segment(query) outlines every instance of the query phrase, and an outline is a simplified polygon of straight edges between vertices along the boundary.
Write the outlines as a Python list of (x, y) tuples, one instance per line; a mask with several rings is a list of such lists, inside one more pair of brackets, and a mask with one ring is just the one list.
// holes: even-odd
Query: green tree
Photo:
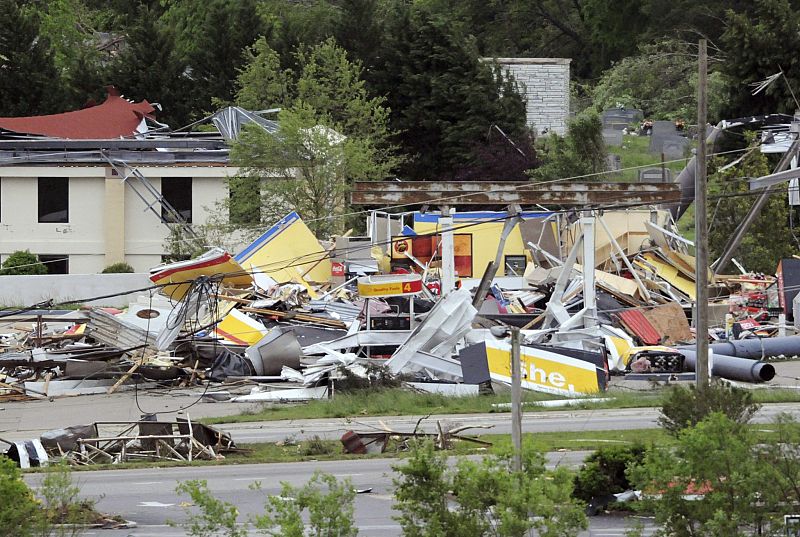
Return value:
[[(749, 152), (739, 164), (725, 170), (716, 172), (709, 176), (709, 195), (710, 199), (708, 211), (709, 233), (709, 251), (711, 259), (717, 258), (752, 205), (755, 198), (749, 190), (745, 177), (759, 177), (772, 173), (766, 156), (757, 149)], [(777, 187), (762, 210), (749, 229), (736, 253), (736, 258), (747, 270), (769, 274), (773, 274), (779, 260), (797, 253), (798, 247), (796, 242), (792, 240), (793, 233), (789, 226), (789, 211), (785, 187)], [(727, 267), (717, 267), (724, 273)]]
[(258, 128), (247, 129), (233, 147), (231, 155), (232, 161), (243, 167), (243, 176), (253, 178), (270, 177), (262, 183), (262, 217), (268, 222), (277, 220), (290, 211), (298, 211), (305, 219), (314, 233), (323, 238), (343, 229), (343, 221), (339, 218), (345, 211), (344, 201), (349, 179), (371, 179), (375, 169), (374, 156), (369, 140), (345, 137), (319, 120), (313, 109), (303, 104), (295, 108), (283, 110), (279, 115), (279, 131), (273, 134)]
[(688, 427), (693, 427), (712, 413), (722, 413), (733, 422), (743, 424), (748, 423), (759, 409), (760, 405), (755, 402), (752, 394), (749, 390), (738, 389), (719, 382), (713, 382), (701, 392), (693, 384), (687, 388), (679, 386), (671, 388), (665, 398), (661, 410), (661, 415), (658, 420), (659, 425), (671, 434), (677, 436), (680, 432)]
[[(388, 112), (382, 99), (369, 96), (361, 76), (362, 70), (360, 63), (348, 61), (346, 52), (330, 39), (311, 48), (297, 51), (300, 72), (291, 85), (296, 88), (296, 98), (278, 115), (279, 131), (273, 134), (258, 128), (248, 129), (232, 147), (231, 160), (243, 169), (241, 177), (229, 184), (233, 196), (225, 201), (232, 222), (249, 221), (257, 215), (252, 199), (260, 199), (262, 209), (259, 216), (265, 222), (275, 221), (294, 209), (308, 220), (311, 228), (322, 236), (343, 230), (345, 221), (339, 218), (347, 209), (346, 195), (351, 181), (380, 179), (386, 177), (396, 165), (398, 160), (389, 141)], [(241, 79), (240, 93), (253, 89), (252, 96), (260, 92), (261, 86), (254, 79), (250, 85)], [(242, 73), (261, 60), (254, 56)]]
[(566, 135), (562, 137), (554, 133), (547, 138), (538, 154), (542, 162), (541, 166), (530, 172), (530, 176), (536, 181), (546, 181), (573, 177), (580, 181), (602, 180), (602, 174), (606, 169), (606, 149), (602, 134), (602, 124), (599, 117), (596, 113), (589, 111), (579, 115), (569, 122)]
[(534, 530), (541, 536), (573, 536), (586, 527), (586, 519), (579, 505), (571, 499), (571, 476), (563, 469), (550, 473), (544, 469), (544, 457), (527, 449), (523, 456), (523, 467), (521, 471), (512, 470), (510, 457), (489, 456), (480, 461), (461, 460), (453, 467), (448, 466), (446, 455), (435, 451), (431, 442), (425, 442), (414, 447), (411, 455), (403, 465), (396, 466), (395, 491), (397, 518), (405, 537), (480, 537), (484, 536), (521, 537)]
[(37, 115), (60, 112), (64, 102), (60, 74), (55, 64), (55, 54), (48, 39), (40, 34), (39, 13), (35, 10), (23, 9), (25, 3), (20, 0), (0, 0), (0, 91), (0, 116), (18, 116)]
[(194, 117), (194, 105), (192, 101), (192, 82), (187, 75), (187, 65), (178, 55), (175, 44), (175, 38), (171, 31), (159, 24), (154, 14), (147, 7), (141, 7), (128, 32), (127, 43), (124, 50), (109, 68), (107, 75), (108, 82), (118, 87), (125, 97), (138, 101), (143, 99), (160, 104), (162, 109), (155, 114), (157, 118), (175, 128), (185, 125)]
[[(678, 446), (674, 449), (652, 449), (647, 452), (641, 465), (633, 466), (629, 473), (630, 480), (643, 492), (644, 508), (654, 513), (657, 524), (663, 528), (657, 534), (678, 537), (735, 537), (755, 534), (759, 523), (765, 526), (766, 535), (776, 535), (782, 521), (780, 515), (794, 509), (791, 503), (797, 494), (779, 499), (775, 493), (777, 487), (787, 484), (787, 479), (771, 469), (757, 445), (757, 441), (746, 427), (729, 419), (720, 413), (712, 413), (695, 426), (683, 430), (678, 437)], [(796, 451), (792, 448), (794, 466), (798, 463)]]
[(40, 261), (37, 255), (31, 253), (27, 250), (23, 251), (16, 251), (9, 255), (3, 263), (0, 271), (0, 275), (42, 275), (48, 273), (47, 267)]
[(630, 489), (631, 485), (626, 475), (627, 468), (632, 464), (638, 463), (646, 451), (643, 445), (639, 444), (628, 446), (618, 446), (602, 447), (587, 457), (579, 472), (575, 474), (573, 496), (587, 503), (591, 503), (592, 499), (622, 492)]
[[(727, 11), (725, 30), (721, 42), (727, 56), (722, 68), (732, 81), (727, 118), (763, 113), (793, 113), (799, 106), (793, 91), (797, 92), (800, 87), (800, 61), (793, 52), (800, 46), (800, 15), (796, 3), (789, 0), (753, 0), (749, 9), (738, 12), (731, 10)], [(764, 92), (751, 96), (754, 84), (782, 70), (787, 78), (775, 80)]]
[[(387, 95), (387, 104), (391, 111), (391, 125), (398, 133), (397, 140), (403, 153), (410, 157), (400, 168), (399, 175), (415, 180), (456, 178), (478, 164), (484, 156), (477, 150), (485, 144), (487, 135), (496, 126), (518, 145), (524, 146), (528, 136), (525, 120), (525, 105), (513, 82), (491, 64), (481, 61), (474, 41), (460, 34), (458, 26), (435, 13), (423, 3), (396, 3), (388, 17), (384, 42), (372, 78), (375, 93)], [(489, 179), (498, 179), (494, 174), (490, 174)]]
[(239, 70), (236, 80), (236, 90), (235, 101), (237, 105), (249, 110), (259, 110), (283, 106), (290, 101), (290, 82), (291, 72), (281, 68), (279, 55), (268, 44), (266, 38), (262, 36), (251, 46), (245, 50), (245, 63)]
[[(615, 107), (621, 103), (624, 107), (641, 109), (646, 117), (661, 119), (694, 118), (696, 114), (697, 100), (697, 56), (696, 45), (671, 38), (641, 45), (637, 53), (624, 58), (605, 71), (593, 91), (593, 104), (599, 110)], [(713, 54), (710, 60), (708, 113), (710, 118), (719, 118), (727, 90), (726, 79), (717, 67)]]
[(253, 45), (263, 32), (263, 26), (257, 10), (257, 2), (253, 0), (241, 0), (234, 2), (223, 0), (210, 0), (200, 8), (205, 15), (201, 25), (184, 34), (184, 38), (191, 36), (194, 46), (187, 57), (193, 84), (193, 93), (197, 101), (198, 110), (202, 112), (212, 112), (222, 104), (233, 102), (235, 92), (235, 79), (244, 62), (246, 48)]

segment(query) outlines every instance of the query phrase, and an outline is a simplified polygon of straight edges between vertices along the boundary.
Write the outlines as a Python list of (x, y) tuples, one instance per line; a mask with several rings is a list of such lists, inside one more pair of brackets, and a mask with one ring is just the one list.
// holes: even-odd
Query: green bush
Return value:
[(0, 270), (0, 275), (42, 275), (48, 273), (47, 267), (40, 261), (37, 255), (31, 253), (27, 250), (23, 251), (15, 251), (4, 261)]
[(574, 482), (573, 496), (588, 503), (594, 498), (599, 498), (631, 489), (631, 484), (626, 476), (626, 472), (630, 465), (640, 463), (645, 454), (646, 450), (642, 444), (635, 444), (631, 446), (619, 446), (603, 447), (589, 456), (575, 477)]
[(491, 535), (517, 537), (535, 534), (545, 536), (573, 536), (586, 527), (586, 519), (580, 506), (570, 497), (572, 476), (564, 467), (549, 473), (545, 468), (543, 455), (531, 450), (523, 450), (521, 472), (513, 469), (510, 455), (485, 457), (479, 461), (460, 459), (455, 466), (448, 464), (446, 453), (436, 452), (430, 440), (415, 445), (410, 457), (394, 468), (399, 477), (394, 480), (396, 504), (394, 508), (400, 513), (396, 518), (405, 537), (482, 537)]
[(101, 273), (105, 274), (112, 273), (133, 273), (135, 272), (132, 266), (125, 262), (118, 262), (120, 263), (115, 263), (104, 268)]
[(702, 393), (692, 384), (688, 388), (678, 387), (672, 388), (665, 398), (658, 421), (659, 425), (672, 435), (677, 436), (679, 432), (688, 427), (693, 427), (711, 414), (717, 412), (722, 413), (732, 421), (741, 424), (749, 422), (760, 407), (754, 400), (751, 392), (730, 386), (714, 380)]
[(38, 504), (32, 492), (22, 479), (21, 472), (13, 461), (4, 456), (0, 456), (0, 535), (26, 537), (32, 535), (38, 520), (40, 520)]
[[(254, 527), (262, 534), (272, 537), (302, 537), (306, 535), (348, 537), (355, 537), (358, 533), (354, 520), (354, 502), (356, 493), (350, 480), (338, 481), (334, 476), (317, 471), (304, 486), (298, 488), (282, 482), (280, 495), (270, 495), (266, 496), (264, 513), (239, 524), (239, 510), (234, 504), (217, 499), (208, 488), (206, 481), (194, 480), (183, 482), (178, 485), (176, 492), (190, 495), (192, 508), (187, 507), (187, 521), (181, 524), (187, 535), (194, 537), (246, 537)], [(307, 515), (309, 533), (305, 532), (304, 515)], [(257, 491), (262, 489), (257, 481), (250, 488)]]

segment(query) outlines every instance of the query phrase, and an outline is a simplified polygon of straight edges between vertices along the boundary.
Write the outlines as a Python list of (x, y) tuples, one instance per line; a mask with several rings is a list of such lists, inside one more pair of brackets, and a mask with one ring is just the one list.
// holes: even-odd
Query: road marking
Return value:
[(139, 507), (153, 507), (164, 508), (171, 507), (175, 505), (174, 503), (164, 503), (153, 501), (147, 501), (145, 502), (141, 502), (139, 503)]
[(132, 483), (132, 485), (142, 486), (159, 484), (163, 483), (160, 481), (153, 481), (151, 482), (140, 482)]
[(332, 474), (334, 478), (335, 477), (339, 478), (344, 477), (350, 477), (361, 476), (364, 474), (357, 473), (354, 473), (350, 474)]

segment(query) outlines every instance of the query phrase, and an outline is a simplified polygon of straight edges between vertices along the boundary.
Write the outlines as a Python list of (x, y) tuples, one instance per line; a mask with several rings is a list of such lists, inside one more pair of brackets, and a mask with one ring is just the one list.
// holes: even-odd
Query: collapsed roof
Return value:
[(122, 97), (116, 88), (112, 86), (108, 88), (108, 95), (104, 103), (79, 110), (49, 115), (22, 117), (0, 117), (0, 132), (6, 131), (15, 134), (43, 136), (66, 139), (102, 139), (130, 137), (148, 130), (146, 120), (155, 121), (155, 109), (146, 99), (138, 103), (129, 101)]

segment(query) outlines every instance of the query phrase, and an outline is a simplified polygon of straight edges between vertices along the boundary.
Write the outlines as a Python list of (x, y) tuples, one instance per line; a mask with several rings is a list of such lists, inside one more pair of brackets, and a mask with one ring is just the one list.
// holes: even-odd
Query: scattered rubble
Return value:
[[(337, 382), (347, 376), (368, 379), (379, 366), (410, 389), (452, 395), (478, 394), (510, 383), (510, 343), (493, 337), (489, 328), (500, 323), (521, 328), (522, 388), (566, 396), (589, 396), (605, 391), (618, 375), (682, 374), (693, 371), (695, 334), (689, 323), (695, 303), (695, 259), (688, 254), (691, 243), (677, 233), (666, 210), (585, 212), (578, 219), (562, 212), (521, 213), (512, 207), (492, 221), (506, 224), (487, 228), (478, 218), (470, 226), (443, 228), (424, 236), (388, 217), (380, 232), (368, 237), (339, 237), (331, 245), (320, 243), (295, 212), (287, 216), (235, 256), (216, 247), (196, 259), (155, 267), (151, 272), (154, 290), (133, 296), (127, 310), (95, 307), (67, 314), (10, 312), (0, 334), (0, 401), (50, 398), (127, 390), (206, 386), (205, 400), (296, 402), (335, 396)], [(705, 335), (715, 345), (712, 374), (739, 381), (767, 382), (775, 370), (763, 359), (800, 353), (800, 336), (791, 336), (794, 296), (782, 282), (794, 277), (795, 260), (784, 260), (778, 278), (759, 274), (709, 275), (713, 328)], [(74, 441), (69, 450), (79, 463), (151, 456), (184, 459), (219, 456), (219, 445), (198, 440), (188, 423), (139, 422), (112, 436), (95, 431)], [(477, 232), (497, 250), (480, 255), (492, 260), (482, 273), (477, 263)], [(384, 441), (359, 434), (351, 438), (353, 445), (367, 446)], [(145, 431), (153, 427), (163, 431), (155, 436)], [(506, 240), (518, 245), (510, 254)], [(456, 253), (457, 244), (471, 246)], [(453, 242), (452, 235), (469, 238)], [(423, 236), (437, 239), (420, 243)]]

